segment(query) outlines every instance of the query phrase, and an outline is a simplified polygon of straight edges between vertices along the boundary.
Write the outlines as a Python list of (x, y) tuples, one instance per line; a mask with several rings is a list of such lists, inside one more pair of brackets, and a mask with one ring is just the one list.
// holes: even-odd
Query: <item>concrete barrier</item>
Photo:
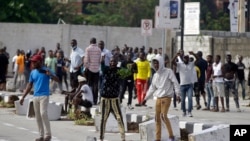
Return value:
[[(107, 120), (105, 132), (119, 132), (119, 128), (117, 120), (115, 118), (111, 112)], [(96, 114), (94, 117), (95, 124), (96, 130), (96, 131), (100, 131), (101, 116), (100, 114)], [(127, 132), (127, 125), (126, 112), (126, 108), (122, 107), (121, 106), (121, 110), (124, 124), (125, 132)]]
[(24, 100), (23, 105), (20, 105), (20, 100), (14, 102), (15, 107), (16, 111), (16, 114), (19, 115), (26, 115), (27, 113), (27, 111), (30, 99), (33, 98), (31, 96), (27, 96)]
[(228, 138), (230, 137), (229, 133), (230, 133), (229, 129), (229, 125), (217, 125), (219, 126), (214, 126), (205, 130), (199, 131), (201, 132), (197, 132), (190, 134), (189, 133), (188, 139), (189, 137), (189, 141), (227, 141), (231, 140)]
[[(155, 120), (153, 119), (154, 120), (147, 121), (140, 124), (139, 125), (140, 141), (151, 141), (155, 140)], [(179, 120), (178, 116), (174, 115), (168, 115), (168, 117), (170, 121), (174, 135), (177, 141), (180, 137)], [(168, 133), (167, 128), (166, 128), (164, 123), (162, 123), (162, 128), (161, 132), (162, 132), (161, 136), (161, 140), (165, 140), (164, 141), (169, 139), (169, 137)]]
[(202, 123), (189, 122), (185, 121), (180, 121), (179, 123), (179, 127), (183, 129), (186, 129), (188, 133), (192, 133), (199, 132), (206, 129), (210, 128), (215, 125), (212, 124)]
[[(56, 120), (60, 119), (61, 115), (62, 107), (63, 107), (63, 103), (58, 103), (51, 101), (50, 100), (48, 107), (48, 116), (49, 120)], [(34, 118), (35, 116), (35, 114), (33, 104), (33, 99), (29, 99), (28, 108), (26, 116), (28, 118)]]

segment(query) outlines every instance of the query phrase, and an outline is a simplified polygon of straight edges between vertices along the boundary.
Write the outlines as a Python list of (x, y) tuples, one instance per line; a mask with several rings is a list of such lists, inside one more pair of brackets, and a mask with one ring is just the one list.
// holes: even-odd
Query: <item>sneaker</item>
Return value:
[(206, 111), (211, 110), (209, 108), (205, 108), (201, 110)]
[(44, 139), (44, 141), (51, 141), (51, 136), (46, 136)]
[(168, 141), (175, 141), (175, 137), (173, 136), (174, 137), (170, 137)]
[(190, 111), (188, 114), (188, 117), (193, 117), (192, 113)]
[(240, 108), (237, 108), (237, 112), (241, 112)]
[(186, 117), (186, 113), (185, 112), (181, 115), (184, 117)]
[(206, 102), (204, 104), (207, 108), (207, 102)]
[(127, 107), (129, 107), (127, 108), (131, 110), (135, 108), (133, 107), (129, 104)]
[(229, 112), (230, 111), (229, 108), (226, 108), (226, 112)]
[(201, 106), (199, 105), (197, 105), (197, 110), (201, 109)]
[(225, 109), (223, 108), (222, 107), (221, 112), (225, 112)]
[(143, 106), (142, 105), (138, 103), (134, 105), (136, 106), (137, 107)]
[(44, 141), (44, 138), (42, 137), (35, 139), (35, 141)]

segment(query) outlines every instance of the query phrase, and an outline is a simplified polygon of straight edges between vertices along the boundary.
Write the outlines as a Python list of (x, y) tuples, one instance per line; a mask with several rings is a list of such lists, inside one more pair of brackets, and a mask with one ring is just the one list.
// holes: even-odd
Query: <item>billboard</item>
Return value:
[(168, 29), (179, 28), (180, 26), (180, 15), (181, 5), (180, 0), (160, 0), (160, 4), (159, 9), (158, 11), (156, 7), (156, 12), (159, 12), (155, 14), (159, 18), (158, 25), (155, 25), (155, 27), (160, 28), (170, 28)]

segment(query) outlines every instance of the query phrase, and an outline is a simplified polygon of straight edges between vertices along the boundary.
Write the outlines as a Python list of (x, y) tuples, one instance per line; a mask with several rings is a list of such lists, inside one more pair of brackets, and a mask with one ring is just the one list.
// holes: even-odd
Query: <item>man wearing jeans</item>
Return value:
[(237, 65), (235, 63), (231, 62), (231, 58), (232, 58), (230, 54), (228, 54), (226, 58), (227, 62), (226, 65), (225, 63), (222, 69), (222, 71), (224, 78), (225, 91), (226, 103), (226, 111), (229, 111), (229, 91), (230, 89), (234, 97), (235, 105), (236, 103), (237, 112), (239, 112), (241, 111), (239, 107), (239, 105), (238, 92), (237, 92), (235, 87), (235, 83), (237, 76)]
[[(20, 101), (20, 104), (23, 105), (24, 99), (26, 96), (31, 90), (34, 83), (34, 95), (33, 99), (35, 115), (40, 137), (35, 140), (38, 141), (50, 141), (52, 136), (51, 134), (50, 123), (48, 117), (48, 113), (49, 93), (50, 95), (49, 88), (49, 80), (52, 79), (58, 82), (59, 80), (56, 76), (51, 70), (47, 68), (42, 66), (42, 57), (39, 55), (35, 55), (31, 58), (32, 64), (34, 68), (31, 72), (29, 80), (29, 83), (28, 83), (25, 91), (23, 96)], [(44, 125), (45, 127), (45, 133), (44, 130)], [(45, 139), (44, 137), (45, 134)]]
[[(181, 107), (183, 111), (183, 116), (186, 116), (186, 108), (185, 99), (187, 95), (188, 97), (188, 116), (191, 117), (193, 116), (191, 112), (192, 112), (193, 102), (192, 103), (193, 87), (193, 77), (189, 77), (192, 76), (193, 76), (194, 70), (195, 69), (194, 62), (189, 62), (189, 57), (188, 55), (184, 55), (183, 60), (183, 62), (176, 62), (176, 58), (181, 54), (179, 53), (177, 53), (175, 57), (172, 60), (172, 64), (176, 66), (179, 71), (180, 77), (180, 83), (181, 99), (182, 99), (181, 103)], [(196, 54), (194, 54), (191, 50), (189, 53), (189, 54), (194, 55), (197, 60), (197, 58)]]

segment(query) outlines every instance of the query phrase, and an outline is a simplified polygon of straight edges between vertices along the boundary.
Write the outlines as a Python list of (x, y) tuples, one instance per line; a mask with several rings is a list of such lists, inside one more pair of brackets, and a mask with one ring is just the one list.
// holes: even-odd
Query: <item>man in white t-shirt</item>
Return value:
[[(173, 59), (172, 58), (172, 63), (179, 71), (180, 77), (180, 81), (181, 99), (181, 107), (183, 111), (183, 116), (189, 115), (187, 116), (191, 117), (193, 116), (191, 112), (192, 112), (193, 104), (192, 100), (193, 92), (193, 88), (194, 78), (193, 80), (195, 66), (194, 63), (189, 61), (189, 57), (188, 55), (184, 55), (183, 60), (183, 62), (176, 62), (177, 57), (181, 55), (180, 54), (179, 51)], [(186, 114), (186, 107), (185, 100), (187, 95), (188, 99), (188, 114)], [(192, 55), (197, 59), (196, 53), (195, 55), (191, 50), (189, 53), (190, 54)]]
[(77, 46), (77, 41), (74, 39), (72, 39), (71, 44), (72, 51), (70, 55), (70, 60), (65, 58), (69, 63), (70, 61), (70, 84), (72, 88), (72, 90), (74, 86), (78, 86), (78, 82), (77, 77), (79, 75), (81, 75), (81, 70), (83, 66), (84, 52), (82, 49)]
[(73, 103), (75, 107), (75, 114), (77, 109), (79, 107), (77, 106), (82, 106), (86, 108), (85, 112), (89, 113), (89, 108), (91, 108), (93, 104), (93, 96), (92, 91), (88, 85), (87, 82), (86, 78), (80, 75), (78, 75), (78, 82), (81, 87), (80, 91), (77, 92), (73, 99)]

